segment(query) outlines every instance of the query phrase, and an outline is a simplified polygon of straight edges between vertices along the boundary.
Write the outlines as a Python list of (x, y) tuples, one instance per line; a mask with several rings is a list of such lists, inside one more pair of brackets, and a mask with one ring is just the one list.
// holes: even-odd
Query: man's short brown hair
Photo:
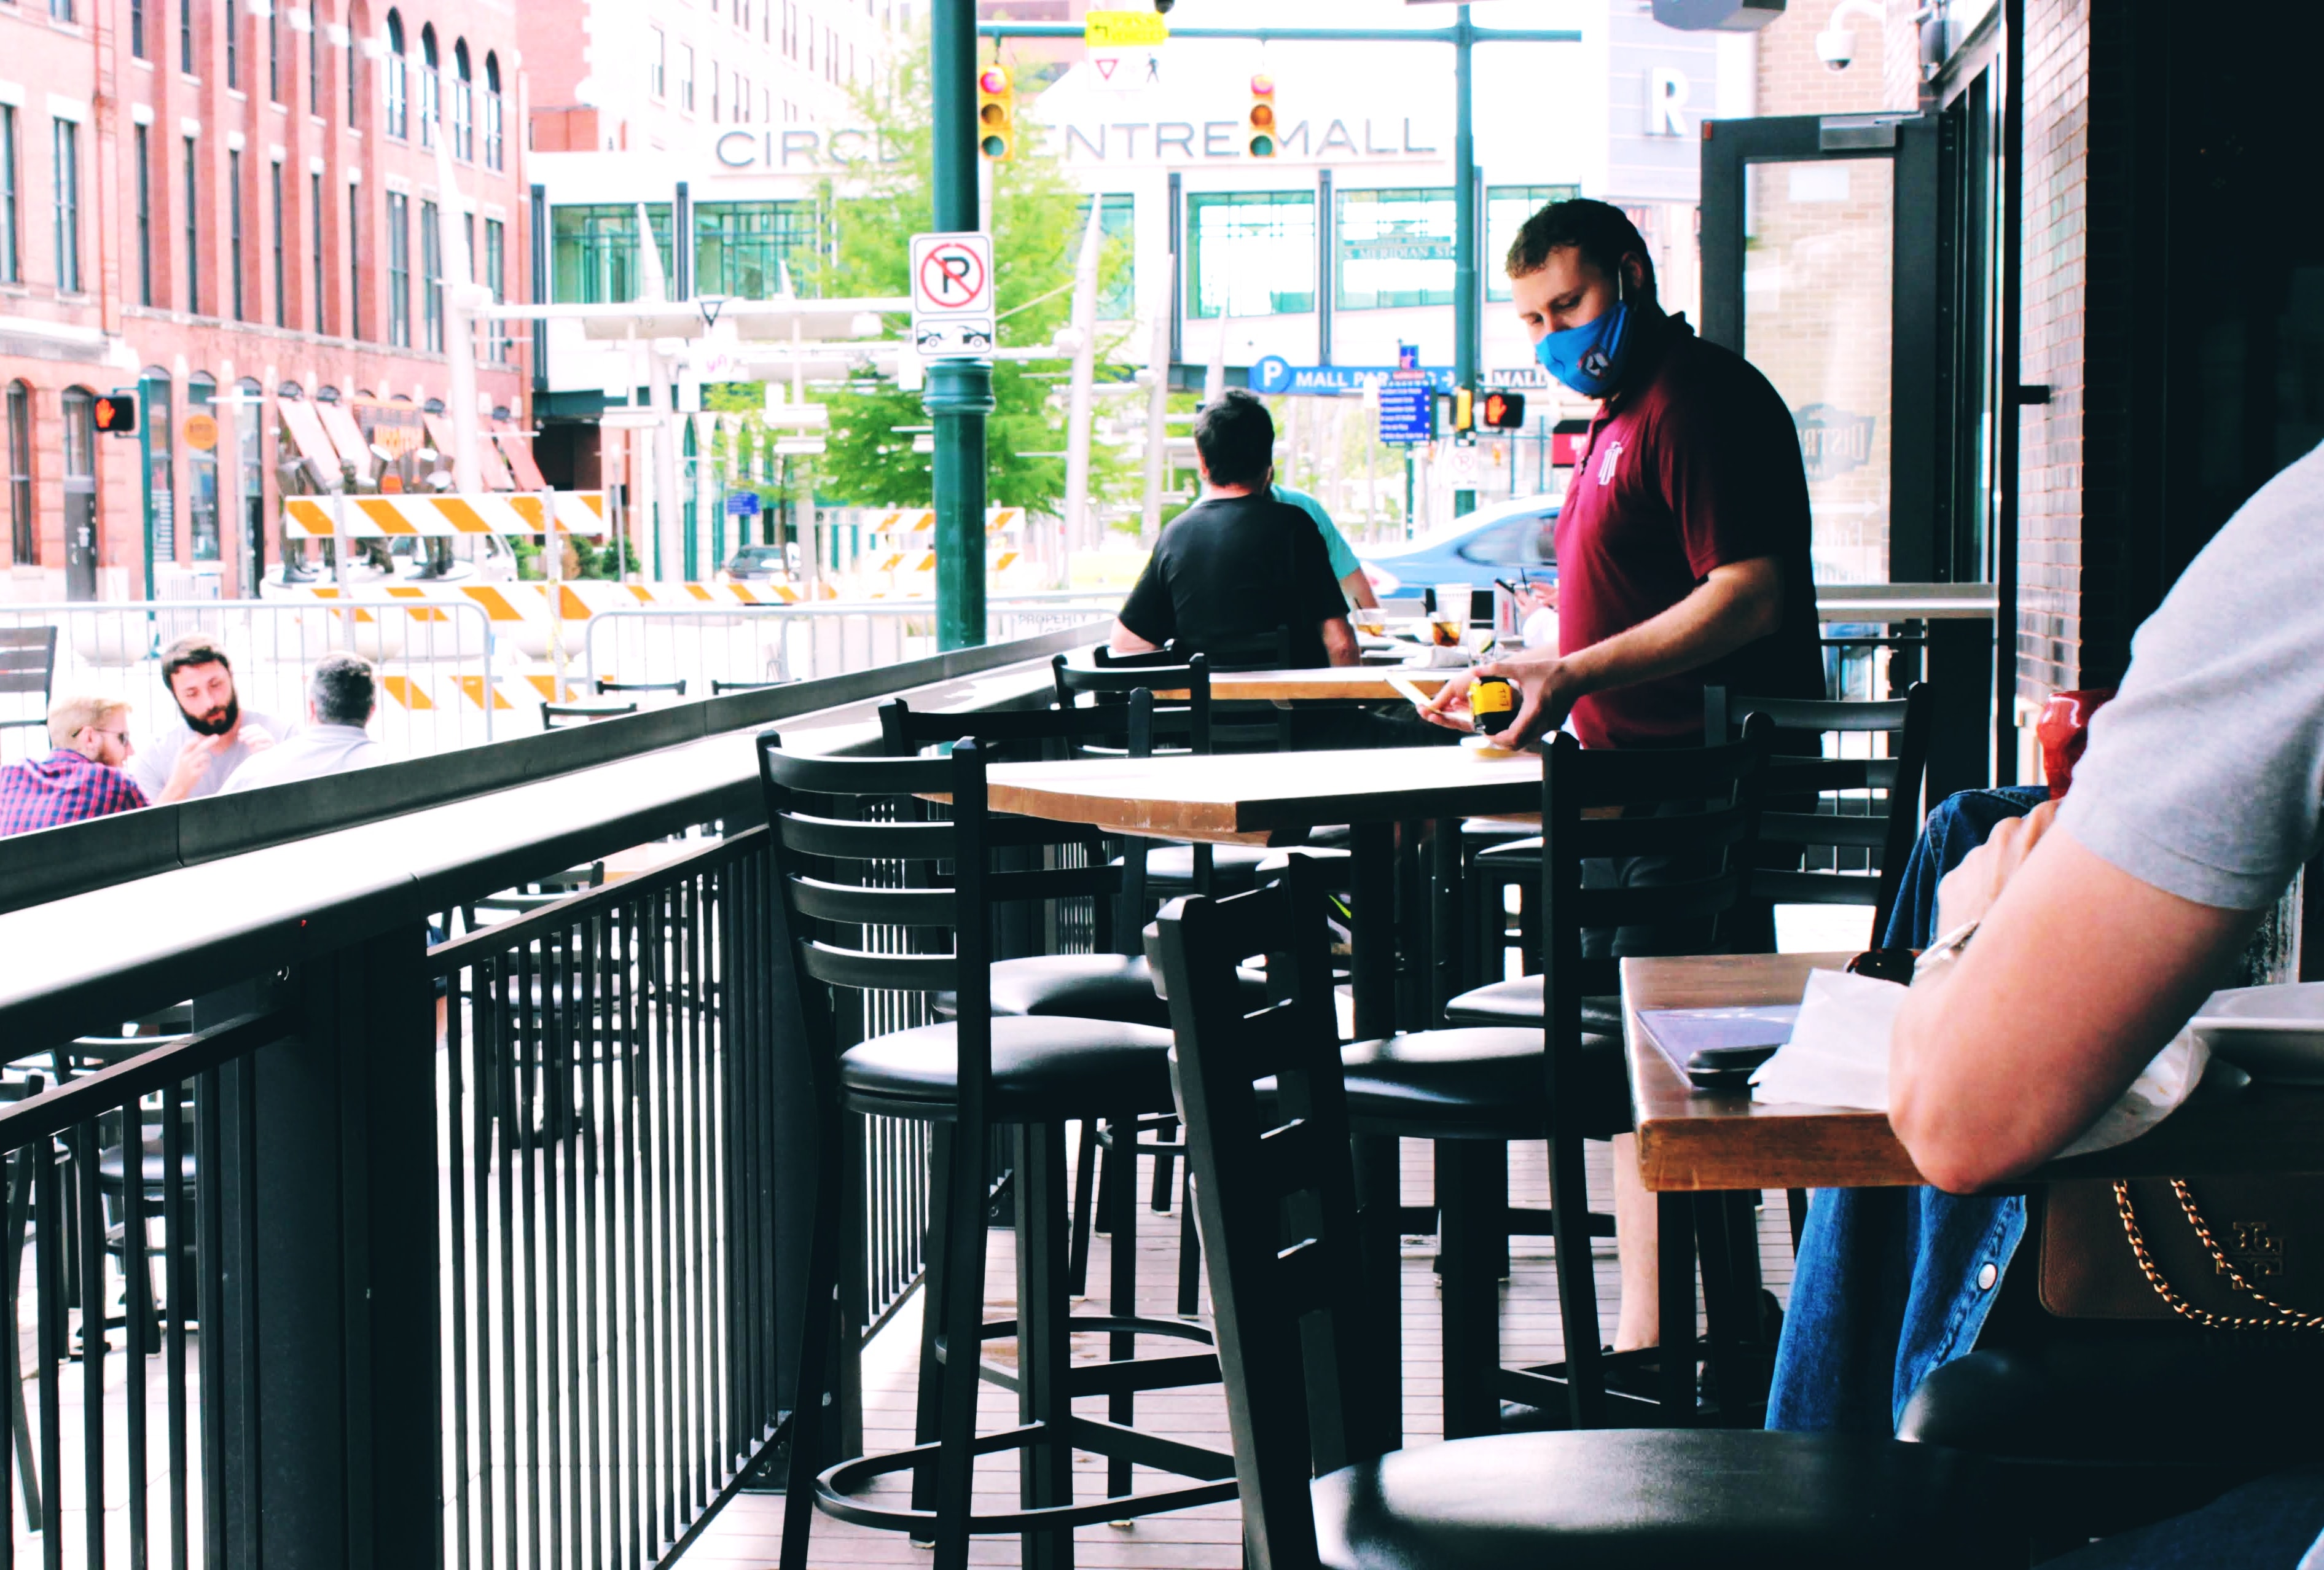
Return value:
[(1575, 247), (1584, 260), (1609, 278), (1616, 276), (1626, 255), (1637, 254), (1642, 263), (1644, 293), (1650, 300), (1655, 293), (1655, 282), (1651, 250), (1632, 220), (1619, 207), (1590, 199), (1577, 198), (1547, 205), (1525, 221), (1507, 253), (1504, 268), (1510, 279), (1523, 278), (1544, 268), (1553, 250)]
[(216, 662), (231, 672), (231, 662), (223, 649), (207, 634), (194, 633), (179, 638), (163, 651), (161, 669), (165, 686), (170, 686), (180, 669)]
[(74, 737), (86, 728), (103, 725), (114, 715), (126, 716), (131, 705), (123, 700), (94, 696), (76, 696), (59, 699), (51, 705), (47, 716), (47, 730), (52, 746), (60, 749), (69, 747)]

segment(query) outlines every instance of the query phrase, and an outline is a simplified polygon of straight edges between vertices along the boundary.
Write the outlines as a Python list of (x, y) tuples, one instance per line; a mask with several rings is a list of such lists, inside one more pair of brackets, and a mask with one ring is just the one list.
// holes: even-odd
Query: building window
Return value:
[(424, 200), (420, 205), (420, 259), (426, 350), (431, 353), (443, 353), (445, 346), (444, 306), (441, 253), (440, 210), (437, 203)]
[(141, 124), (133, 127), (136, 188), (139, 295), (140, 305), (150, 307), (153, 304), (150, 144), (150, 127)]
[(696, 107), (696, 52), (692, 44), (681, 44), (680, 49), (680, 107), (687, 113), (692, 113)]
[(1313, 311), (1315, 302), (1316, 242), (1314, 194), (1311, 191), (1193, 194), (1187, 198), (1187, 227), (1191, 236), (1188, 313), (1194, 317), (1248, 316)]
[(648, 56), (650, 93), (657, 99), (666, 99), (668, 92), (668, 42), (666, 33), (659, 26), (650, 27), (650, 40)]
[(40, 555), (32, 477), (32, 392), (25, 381), (11, 381), (5, 392), (12, 529), (13, 562), (19, 566), (38, 565)]
[(311, 173), (309, 211), (311, 226), (311, 284), (313, 301), (313, 330), (319, 335), (327, 331), (326, 310), (323, 194), (323, 176), (319, 173)]
[(307, 26), (309, 84), (309, 112), (318, 115), (324, 114), (326, 103), (322, 88), (321, 44), (322, 23), (318, 6), (309, 4)]
[(390, 192), (387, 198), (390, 344), (394, 347), (410, 347), (410, 198), (402, 193)]
[[(188, 515), (191, 559), (197, 562), (220, 560), (220, 543), (218, 523), (218, 458), (216, 446), (208, 448), (189, 447), (188, 474), (189, 487)], [(206, 372), (194, 372), (189, 379), (188, 400), (189, 413), (210, 411), (215, 405), (215, 379)]]
[(423, 25), (420, 42), (421, 51), (419, 112), (420, 145), (432, 148), (438, 133), (441, 104), (440, 65), (435, 32), (431, 23)]
[[(619, 303), (636, 299), (641, 281), (635, 204), (558, 206), (551, 209), (553, 294), (558, 303)], [(672, 276), (671, 207), (664, 204), (647, 204), (665, 279)]]
[(362, 78), (362, 57), (359, 44), (350, 26), (344, 66), (346, 88), (346, 120), (349, 129), (358, 125)]
[(280, 45), (280, 0), (276, 0), (276, 4), (270, 5), (267, 14), (268, 55), (268, 81), (270, 100), (276, 103), (283, 102), (282, 77)]
[(1486, 197), (1483, 263), (1486, 299), (1495, 301), (1508, 301), (1513, 299), (1510, 282), (1500, 263), (1526, 218), (1551, 203), (1572, 199), (1581, 195), (1578, 184), (1489, 187)]
[(58, 289), (68, 293), (82, 290), (78, 226), (78, 123), (60, 117), (52, 121), (52, 165), (55, 261)]
[(455, 75), (452, 106), (453, 150), (456, 157), (467, 162), (474, 162), (474, 88), (468, 48), (464, 39), (456, 42), (454, 55)]
[(14, 283), (23, 282), (20, 238), (20, 159), (18, 144), (18, 111), (14, 106), (0, 106), (0, 281)]
[(503, 107), (500, 71), (496, 52), (488, 52), (485, 61), (484, 134), (484, 163), (489, 170), (499, 171), (504, 167)]
[(130, 43), (133, 56), (139, 59), (147, 59), (146, 38), (146, 7), (144, 0), (131, 0), (130, 12)]
[(193, 0), (180, 0), (180, 69), (184, 74), (192, 75), (195, 69)]
[(96, 439), (92, 390), (74, 385), (62, 392), (61, 465), (65, 493), (94, 491)]
[(1337, 198), (1335, 251), (1335, 305), (1342, 309), (1441, 306), (1452, 303), (1456, 234), (1454, 192), (1449, 188), (1342, 191)]
[(183, 223), (186, 255), (187, 309), (190, 314), (199, 314), (199, 236), (197, 199), (198, 167), (196, 138), (189, 136), (183, 138)]
[(169, 371), (158, 366), (148, 366), (141, 376), (140, 389), (152, 504), (150, 522), (153, 558), (158, 562), (175, 562), (179, 554), (173, 488), (171, 387)]
[(346, 337), (359, 341), (364, 337), (361, 307), (364, 295), (362, 278), (361, 220), (363, 214), (363, 192), (360, 185), (350, 185), (347, 193), (347, 225), (344, 241), (349, 269), (349, 289)]
[(77, 20), (74, 0), (51, 0), (49, 8), (51, 18), (69, 23)]
[(226, 82), (229, 88), (239, 88), (238, 26), (239, 19), (239, 7), (236, 0), (225, 0), (223, 13), (226, 43)]
[[(1111, 321), (1125, 320), (1135, 315), (1134, 196), (1111, 193), (1102, 198), (1103, 205), (1100, 224), (1101, 245), (1101, 285), (1096, 303), (1097, 319)], [(1076, 257), (1088, 219), (1090, 199), (1084, 196), (1077, 205), (1073, 229), (1067, 240), (1067, 254)]]
[(244, 228), (242, 169), (242, 152), (232, 149), (229, 152), (229, 263), (230, 267), (232, 315), (235, 320), (245, 320), (245, 261), (244, 250)]
[(271, 164), (272, 225), (272, 260), (275, 326), (287, 328), (289, 321), (287, 293), (285, 218), (286, 209), (282, 163), (277, 162)]
[[(484, 228), (483, 282), (489, 286), (494, 303), (505, 302), (505, 230), (501, 220), (486, 218)], [(505, 323), (496, 320), (493, 323), (489, 341), (493, 364), (506, 364), (509, 359), (509, 339)]]
[(391, 10), (387, 21), (388, 51), (385, 85), (386, 134), (392, 137), (407, 138), (409, 134), (407, 58), (403, 26), (398, 12)]
[(806, 292), (798, 276), (802, 263), (816, 256), (822, 239), (814, 202), (770, 201), (700, 204), (694, 208), (696, 292), (754, 300), (772, 299), (781, 293), (786, 267), (795, 288)]

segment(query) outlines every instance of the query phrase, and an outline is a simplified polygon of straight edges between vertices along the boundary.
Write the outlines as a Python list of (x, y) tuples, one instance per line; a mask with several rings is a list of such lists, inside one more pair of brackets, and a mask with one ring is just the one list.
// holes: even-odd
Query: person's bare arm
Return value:
[[(1584, 695), (1695, 670), (1774, 631), (1781, 620), (1784, 587), (1780, 562), (1775, 558), (1759, 558), (1717, 567), (1684, 600), (1634, 627), (1563, 658), (1552, 650), (1529, 651), (1477, 666), (1477, 675), (1503, 675), (1519, 683), (1523, 700), (1510, 731), (1503, 734), (1511, 744), (1521, 744), (1562, 725), (1576, 700)], [(1464, 684), (1447, 683), (1425, 714), (1437, 723), (1467, 730)]]
[(1378, 608), (1379, 603), (1367, 575), (1360, 568), (1342, 577), (1339, 581), (1343, 591), (1355, 606), (1368, 609)]
[(175, 758), (162, 790), (154, 799), (153, 805), (171, 804), (183, 799), (206, 775), (216, 756), (230, 743), (233, 733), (225, 735), (191, 737), (181, 746)]
[(1139, 636), (1117, 619), (1111, 635), (1109, 644), (1110, 651), (1118, 654), (1134, 654), (1157, 651), (1159, 646)]
[(1360, 646), (1348, 619), (1343, 617), (1326, 618), (1321, 625), (1322, 636), (1330, 665), (1336, 667), (1358, 665), (1360, 661)]
[(1941, 886), (1941, 920), (1948, 928), (1978, 919), (1976, 937), (1953, 965), (1914, 987), (1897, 1019), (1892, 1040), (1890, 1121), (1921, 1172), (1937, 1187), (1964, 1193), (2021, 1175), (2063, 1148), (2114, 1101), (2216, 985), (2261, 915), (2196, 904), (2137, 880), (2050, 826), (2046, 809), (2004, 825)]

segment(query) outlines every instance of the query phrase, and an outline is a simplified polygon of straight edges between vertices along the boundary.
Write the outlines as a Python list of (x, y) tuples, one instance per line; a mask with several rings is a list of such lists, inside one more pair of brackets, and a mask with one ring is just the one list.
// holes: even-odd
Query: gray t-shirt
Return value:
[(2097, 711), (2058, 822), (2082, 845), (2144, 882), (2201, 905), (2252, 911), (2273, 905), (2299, 868), (2317, 853), (2324, 828), (2324, 446), (2284, 469), (2245, 504), (2196, 559), (2133, 641), (2133, 660), (2117, 697)]
[[(195, 736), (172, 706), (173, 723), (137, 748), (127, 767), (151, 802), (158, 802), (181, 749)], [(242, 732), (234, 745), (218, 753), (188, 793), (187, 800), (215, 794), (253, 753), (243, 735), (254, 730), (281, 742), (289, 738), (298, 727), (246, 708), (241, 711)]]

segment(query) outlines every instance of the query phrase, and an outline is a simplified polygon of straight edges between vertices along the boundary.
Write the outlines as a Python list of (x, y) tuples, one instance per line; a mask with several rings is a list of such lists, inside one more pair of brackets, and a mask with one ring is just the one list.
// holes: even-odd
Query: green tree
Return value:
[[(835, 199), (835, 251), (801, 285), (828, 296), (899, 296), (908, 293), (908, 236), (932, 228), (931, 112), (925, 51), (906, 50), (890, 81), (858, 96), (858, 108), (893, 162), (862, 164)], [(1047, 345), (1068, 320), (1084, 199), (1067, 180), (1059, 160), (1038, 146), (1019, 100), (1020, 134), (1012, 160), (994, 164), (989, 229), (992, 235), (1000, 340), (1005, 346)], [(913, 450), (912, 428), (929, 424), (919, 393), (885, 383), (830, 394), (828, 451), (815, 463), (816, 491), (825, 501), (844, 505), (927, 505), (932, 499), (931, 457)], [(1063, 377), (1069, 361), (999, 361), (994, 367), (995, 410), (987, 423), (988, 503), (1055, 515), (1065, 494), (1065, 467), (1064, 450)], [(1111, 448), (1093, 443), (1092, 494), (1119, 481), (1123, 466)], [(1126, 246), (1110, 246), (1101, 262), (1101, 290), (1130, 264)], [(1125, 372), (1109, 357), (1126, 332), (1099, 340), (1097, 377), (1102, 381)], [(898, 338), (908, 333), (907, 318), (890, 317), (886, 330)]]

